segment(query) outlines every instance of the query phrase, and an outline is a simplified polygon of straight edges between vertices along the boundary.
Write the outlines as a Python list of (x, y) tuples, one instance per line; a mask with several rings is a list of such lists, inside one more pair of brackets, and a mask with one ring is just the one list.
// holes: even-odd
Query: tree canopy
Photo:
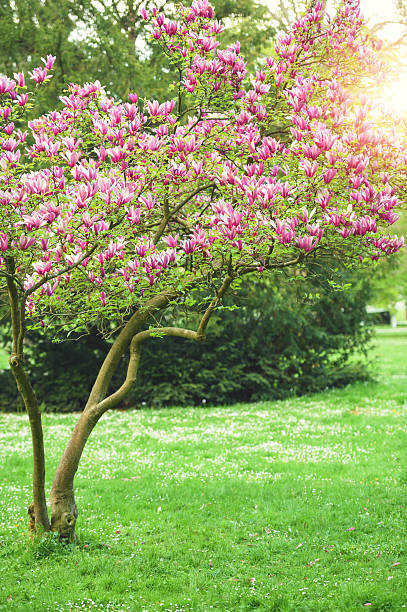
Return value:
[[(49, 330), (65, 321), (81, 329), (107, 318), (124, 323), (100, 370), (86, 406), (57, 469), (51, 494), (52, 528), (68, 536), (74, 532), (77, 511), (73, 494), (73, 481), (85, 442), (99, 418), (124, 398), (136, 380), (142, 343), (152, 336), (167, 335), (201, 341), (210, 318), (231, 286), (238, 288), (240, 279), (335, 256), (342, 261), (375, 260), (399, 251), (404, 241), (386, 231), (398, 218), (407, 158), (402, 131), (397, 132), (392, 118), (367, 93), (386, 72), (375, 41), (364, 29), (357, 0), (345, 0), (333, 19), (327, 17), (322, 2), (316, 1), (276, 43), (274, 58), (268, 57), (254, 74), (248, 75), (238, 41), (223, 48), (217, 38), (225, 29), (206, 0), (195, 0), (190, 7), (179, 7), (177, 21), (157, 10), (140, 9), (147, 29), (178, 75), (174, 98), (162, 101), (148, 100), (139, 108), (134, 91), (125, 104), (110, 97), (99, 82), (70, 85), (62, 107), (30, 121), (24, 130), (25, 113), (33, 99), (21, 71), (12, 78), (0, 76), (1, 122), (0, 278), (7, 288), (13, 329), (13, 345), (10, 364), (30, 417), (34, 449), (34, 521), (49, 528), (44, 489), (44, 456), (40, 410), (23, 364), (24, 339), (28, 318)], [(200, 315), (195, 329), (167, 325), (159, 314), (175, 305), (193, 305)], [(49, 55), (28, 76), (38, 87), (49, 80), (56, 57)], [(129, 366), (121, 387), (109, 394), (109, 384), (123, 354), (130, 350)]]

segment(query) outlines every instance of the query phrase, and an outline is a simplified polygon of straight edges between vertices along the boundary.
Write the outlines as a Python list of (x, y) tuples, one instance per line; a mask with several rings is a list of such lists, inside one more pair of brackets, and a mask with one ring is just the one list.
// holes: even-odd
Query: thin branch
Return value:
[(229, 288), (233, 280), (232, 276), (228, 275), (225, 278), (220, 288), (216, 292), (215, 296), (210, 303), (203, 316), (202, 317), (198, 327), (197, 332), (200, 336), (204, 337), (205, 331), (210, 318), (213, 312), (219, 304), (222, 298), (226, 292)]
[(15, 274), (10, 274), (6, 271), (3, 268), (0, 272), (0, 277), (4, 277), (11, 280), (16, 284), (17, 284), (19, 288), (23, 291), (24, 290), (24, 286), (23, 285)]
[(173, 215), (179, 211), (196, 195), (201, 192), (209, 188), (217, 188), (217, 184), (212, 182), (200, 187), (199, 187), (192, 192), (177, 206), (172, 210), (170, 212), (171, 217)]
[(182, 94), (181, 90), (182, 76), (182, 71), (180, 67), (177, 67), (179, 75), (178, 90), (178, 104), (177, 108), (178, 120), (181, 115), (182, 109)]
[(141, 327), (157, 310), (161, 310), (167, 307), (171, 301), (177, 298), (179, 294), (176, 290), (167, 290), (147, 301), (145, 305), (137, 310), (129, 319), (118, 335), (106, 356), (97, 376), (90, 394), (85, 408), (85, 412), (91, 411), (104, 399), (114, 372), (118, 366), (121, 358), (128, 348), (134, 335), (139, 331)]
[(136, 333), (133, 337), (130, 343), (130, 357), (125, 380), (119, 389), (92, 408), (92, 413), (96, 419), (100, 418), (104, 412), (115, 406), (124, 399), (136, 381), (141, 352), (141, 345), (147, 339), (154, 336), (171, 336), (184, 338), (196, 341), (203, 341), (205, 338), (205, 331), (211, 316), (231, 284), (233, 279), (232, 275), (227, 275), (224, 279), (219, 289), (215, 290), (215, 295), (203, 315), (200, 321), (196, 331), (184, 328), (172, 327), (153, 328)]
[(141, 352), (141, 345), (146, 339), (158, 334), (168, 336), (173, 336), (185, 338), (197, 341), (201, 341), (205, 338), (196, 331), (180, 328), (168, 327), (145, 330), (136, 334), (133, 338), (130, 345), (130, 357), (125, 380), (119, 389), (103, 400), (99, 402), (92, 412), (99, 418), (105, 412), (109, 409), (115, 406), (124, 399), (135, 383), (137, 376)]
[(402, 35), (395, 41), (386, 45), (386, 49), (391, 49), (397, 47), (403, 43), (404, 43), (406, 38), (407, 38), (407, 33), (405, 33)]
[(22, 359), (22, 355), (20, 354), (18, 349), (19, 345), (18, 339), (19, 339), (21, 323), (18, 297), (18, 293), (14, 283), (13, 276), (15, 272), (15, 262), (13, 257), (6, 257), (6, 265), (9, 274), (7, 278), (7, 285), (10, 308), (10, 313), (12, 325), (12, 335), (13, 339), (12, 346), (12, 354), (11, 358), (17, 360), (17, 362)]
[(161, 221), (153, 239), (153, 244), (155, 244), (156, 245), (163, 234), (164, 233), (168, 223), (170, 216), (168, 201), (167, 197), (165, 197), (163, 204), (163, 209), (164, 213), (162, 221)]
[[(284, 262), (279, 262), (272, 264), (267, 264), (265, 267), (268, 269), (280, 269), (288, 267), (293, 266), (301, 262), (305, 257), (304, 253), (300, 253), (297, 258)], [(235, 267), (240, 268), (239, 275), (243, 275), (258, 270), (259, 265), (253, 265), (239, 264)]]

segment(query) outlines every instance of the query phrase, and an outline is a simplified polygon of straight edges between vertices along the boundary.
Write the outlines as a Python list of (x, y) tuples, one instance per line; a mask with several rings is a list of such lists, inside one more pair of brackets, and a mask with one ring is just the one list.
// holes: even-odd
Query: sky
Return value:
[(372, 19), (372, 22), (376, 22), (390, 19), (396, 15), (395, 5), (396, 5), (395, 0), (360, 0), (362, 11), (364, 15), (368, 19)]
[[(393, 19), (397, 22), (397, 12), (395, 6), (395, 0), (361, 0), (361, 6), (362, 12), (367, 20), (369, 25), (374, 25), (383, 21), (390, 21)], [(407, 112), (407, 62), (406, 51), (404, 50), (401, 57), (406, 59), (400, 63), (401, 68), (399, 73), (400, 75), (398, 80), (389, 86), (386, 98), (391, 99), (390, 105), (397, 111), (405, 115)], [(398, 39), (403, 31), (403, 26), (396, 24), (389, 25), (379, 33), (379, 37), (388, 39), (390, 41), (394, 41)]]
[[(407, 60), (406, 49), (399, 54), (401, 59), (400, 63), (399, 80), (387, 86), (387, 91), (383, 92), (386, 102), (398, 113), (407, 114)], [(369, 26), (373, 26), (384, 21), (397, 21), (396, 0), (360, 0), (361, 10)], [(405, 29), (396, 23), (388, 25), (385, 29), (380, 30), (377, 34), (380, 38), (386, 39), (390, 42), (397, 40)], [(271, 9), (278, 6), (279, 0), (265, 0)], [(329, 7), (330, 0), (328, 0), (328, 10), (332, 15), (333, 11)]]
[(366, 18), (372, 18), (376, 21), (381, 20), (384, 18), (388, 19), (390, 15), (395, 13), (394, 8), (395, 3), (391, 1), (387, 0), (369, 0), (361, 0), (361, 5), (362, 11)]
[[(370, 25), (373, 25), (383, 21), (391, 21), (392, 19), (397, 20), (397, 12), (395, 6), (395, 0), (362, 0), (360, 1), (362, 12)], [(387, 27), (385, 31), (385, 36), (390, 39), (394, 39), (397, 38), (401, 31), (401, 25), (393, 24)]]
[[(360, 0), (362, 10), (363, 14), (369, 22), (372, 25), (384, 20), (390, 20), (396, 16), (395, 4), (395, 0)], [(267, 0), (267, 2), (271, 8), (278, 5), (279, 0)], [(389, 33), (390, 37), (392, 33), (390, 29)]]

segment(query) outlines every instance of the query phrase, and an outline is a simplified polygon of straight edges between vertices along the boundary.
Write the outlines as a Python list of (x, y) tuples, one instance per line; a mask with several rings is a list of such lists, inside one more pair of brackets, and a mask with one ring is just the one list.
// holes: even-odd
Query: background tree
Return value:
[[(170, 57), (180, 76), (177, 100), (148, 102), (142, 112), (136, 107), (136, 94), (130, 94), (130, 103), (119, 104), (105, 96), (99, 84), (72, 85), (62, 108), (28, 123), (33, 144), (26, 147), (27, 134), (18, 128), (28, 100), (22, 74), (0, 78), (2, 108), (0, 242), (0, 275), (9, 297), (13, 342), (10, 365), (29, 416), (32, 434), (34, 462), (32, 520), (35, 525), (50, 529), (44, 486), (45, 465), (41, 413), (24, 364), (24, 340), (28, 318), (49, 330), (65, 321), (81, 330), (112, 317), (123, 325), (103, 362), (87, 402), (57, 468), (51, 492), (51, 527), (65, 537), (73, 537), (77, 512), (72, 484), (85, 443), (101, 416), (124, 399), (136, 380), (142, 343), (153, 336), (174, 336), (202, 341), (209, 320), (230, 288), (237, 287), (243, 276), (299, 266), (333, 253), (344, 262), (359, 258), (375, 260), (398, 251), (404, 242), (383, 232), (397, 220), (398, 193), (403, 194), (401, 176), (405, 166), (404, 142), (395, 138), (392, 121), (354, 91), (360, 79), (375, 81), (385, 68), (376, 54), (376, 42), (366, 38), (356, 0), (347, 0), (332, 22), (325, 22), (321, 3), (317, 2), (276, 45), (277, 60), (268, 58), (260, 70), (246, 80), (245, 64), (237, 42), (222, 50), (215, 37), (222, 30), (206, 0), (199, 0), (189, 9), (180, 9), (181, 24), (154, 11), (153, 36)], [(197, 311), (196, 294), (200, 293), (198, 325), (193, 329), (162, 324), (161, 313), (191, 305)], [(126, 376), (120, 387), (109, 394), (109, 385), (122, 357), (129, 350), (130, 356)], [(47, 56), (44, 67), (34, 69), (30, 77), (38, 84), (46, 80), (55, 58)]]
[[(365, 380), (369, 377), (366, 368), (360, 359), (371, 334), (371, 328), (366, 323), (365, 305), (370, 293), (368, 283), (355, 279), (351, 289), (334, 292), (327, 281), (327, 271), (325, 267), (318, 273), (313, 269), (308, 278), (303, 272), (286, 276), (279, 274), (271, 275), (269, 279), (257, 278), (244, 281), (235, 296), (229, 295), (223, 301), (231, 310), (221, 310), (213, 316), (203, 346), (183, 342), (177, 338), (158, 338), (145, 345), (141, 358), (139, 382), (129, 394), (128, 401), (132, 406), (213, 405), (262, 401), (315, 392), (319, 390), (346, 385), (357, 380)], [(357, 351), (360, 358), (348, 360)], [(349, 280), (353, 277), (346, 270), (345, 277)]]
[[(168, 16), (172, 18), (176, 14), (175, 5), (169, 5), (163, 0), (143, 2), (139, 0), (127, 0), (120, 2), (113, 0), (15, 0), (2, 0), (0, 7), (0, 73), (9, 74), (19, 70), (26, 71), (39, 63), (40, 59), (50, 53), (56, 56), (52, 83), (40, 93), (35, 102), (35, 113), (44, 112), (59, 103), (59, 97), (69, 81), (77, 83), (99, 80), (103, 83), (108, 93), (123, 101), (136, 87), (139, 97), (160, 98), (168, 97), (172, 84), (179, 76), (167, 57), (151, 44), (150, 36), (139, 13), (140, 6), (164, 8)], [(225, 1), (218, 0), (214, 3), (217, 19), (228, 21), (228, 28), (220, 37), (222, 44), (226, 45), (239, 39), (251, 70), (262, 54), (262, 48), (275, 33), (271, 24), (271, 15), (267, 7), (257, 0), (241, 0)]]

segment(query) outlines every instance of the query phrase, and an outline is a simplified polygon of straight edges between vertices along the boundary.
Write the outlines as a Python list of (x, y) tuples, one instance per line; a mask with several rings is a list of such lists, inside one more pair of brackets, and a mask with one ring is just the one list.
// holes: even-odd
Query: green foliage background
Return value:
[[(0, 73), (11, 75), (16, 71), (25, 71), (41, 64), (41, 57), (51, 54), (57, 56), (51, 84), (42, 91), (36, 103), (34, 114), (47, 112), (58, 105), (58, 99), (69, 82), (82, 83), (98, 79), (105, 86), (108, 93), (119, 99), (126, 100), (129, 92), (136, 92), (140, 97), (157, 98), (162, 101), (174, 97), (171, 85), (174, 80), (173, 69), (157, 45), (151, 45), (149, 31), (139, 13), (140, 1), (90, 0), (0, 0)], [(249, 70), (253, 68), (264, 46), (275, 35), (269, 10), (258, 0), (214, 0), (213, 4), (218, 19), (227, 21), (228, 27), (221, 37), (222, 45), (240, 40), (242, 52), (248, 62)], [(175, 5), (161, 0), (155, 2), (143, 2), (149, 11), (153, 5), (160, 9), (164, 7), (166, 15), (175, 15)]]
[[(267, 399), (278, 399), (293, 395), (300, 395), (335, 386), (340, 386), (368, 377), (366, 366), (351, 357), (355, 352), (361, 355), (370, 337), (370, 328), (366, 323), (365, 305), (369, 297), (368, 282), (358, 281), (345, 291), (333, 290), (325, 277), (325, 271), (315, 272), (308, 279), (299, 274), (289, 280), (281, 275), (267, 280), (257, 278), (246, 282), (235, 296), (230, 296), (226, 302), (228, 307), (218, 311), (209, 325), (206, 342), (196, 343), (177, 338), (152, 338), (144, 344), (137, 384), (122, 408), (145, 405), (153, 407), (176, 405), (215, 405)], [(32, 381), (45, 410), (65, 412), (82, 409), (107, 349), (106, 343), (96, 332), (79, 340), (54, 344), (42, 334), (32, 333), (28, 338), (27, 348), (28, 362)], [(7, 411), (22, 408), (10, 371), (2, 371), (0, 375), (0, 410)], [(124, 360), (112, 383), (112, 390), (121, 384), (126, 365)], [(175, 323), (193, 327), (194, 320), (185, 321), (181, 319)], [(8, 331), (2, 330), (6, 339)]]
[(212, 405), (283, 398), (292, 395), (300, 395), (331, 387), (345, 385), (358, 379), (367, 378), (367, 370), (359, 363), (350, 364), (349, 359), (354, 352), (363, 349), (370, 336), (370, 328), (365, 323), (366, 287), (364, 283), (346, 292), (330, 291), (321, 279), (310, 279), (299, 284), (276, 278), (270, 283), (259, 280), (245, 284), (236, 299), (228, 302), (240, 304), (240, 308), (219, 314), (212, 323), (204, 344), (182, 342), (177, 338), (153, 339), (144, 347), (140, 367), (139, 382), (129, 400), (138, 405), (145, 403), (152, 406), (171, 405), (198, 405), (203, 402)]

